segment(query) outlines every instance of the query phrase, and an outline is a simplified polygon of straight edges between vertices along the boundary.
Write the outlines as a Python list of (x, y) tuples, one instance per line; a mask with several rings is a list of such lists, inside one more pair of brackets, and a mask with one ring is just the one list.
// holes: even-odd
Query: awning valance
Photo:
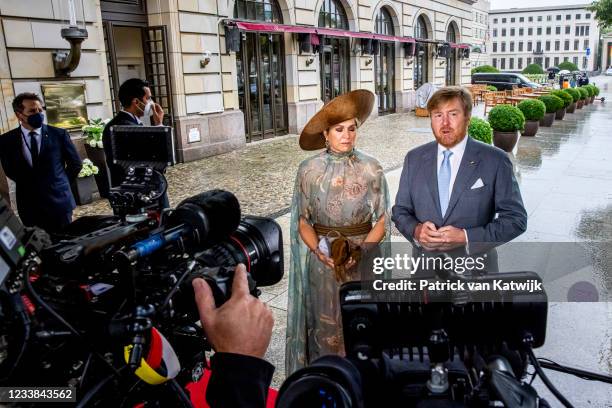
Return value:
[(231, 23), (235, 24), (238, 29), (245, 31), (270, 32), (278, 33), (282, 32), (301, 33), (306, 33), (315, 34), (316, 32), (314, 27), (305, 26), (289, 25), (270, 23), (249, 22), (237, 21), (231, 21)]
[(356, 32), (352, 31), (318, 27), (293, 25), (280, 24), (260, 22), (250, 22), (235, 20), (225, 20), (226, 25), (234, 25), (239, 29), (244, 31), (259, 32), (282, 33), (280, 32), (298, 33), (317, 34), (323, 36), (329, 36), (345, 38), (354, 38), (375, 39), (381, 41), (409, 43), (415, 43), (414, 38), (408, 37), (391, 36), (387, 35), (363, 32)]

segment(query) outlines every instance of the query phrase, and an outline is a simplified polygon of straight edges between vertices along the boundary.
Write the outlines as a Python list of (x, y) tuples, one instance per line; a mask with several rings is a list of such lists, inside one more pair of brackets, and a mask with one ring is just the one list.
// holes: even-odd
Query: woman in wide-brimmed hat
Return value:
[(389, 200), (386, 180), (381, 166), (377, 160), (355, 149), (358, 128), (368, 117), (374, 105), (374, 94), (366, 90), (356, 90), (337, 97), (324, 106), (308, 123), (300, 135), (300, 147), (305, 150), (326, 149), (300, 164), (296, 180), (292, 205), (291, 232), (291, 257), (288, 298), (286, 361), (286, 376), (322, 355), (329, 354), (344, 355), (344, 349), (338, 291), (341, 284), (351, 280), (359, 280), (357, 269), (363, 244), (379, 244), (390, 230)]

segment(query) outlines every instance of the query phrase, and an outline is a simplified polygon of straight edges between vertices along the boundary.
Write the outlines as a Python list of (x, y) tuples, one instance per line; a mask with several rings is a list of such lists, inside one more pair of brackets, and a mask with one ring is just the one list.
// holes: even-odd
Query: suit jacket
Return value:
[(55, 220), (68, 219), (76, 205), (69, 183), (76, 178), (82, 167), (82, 162), (66, 130), (43, 124), (40, 151), (37, 164), (34, 168), (29, 164), (24, 156), (22, 147), (23, 135), (20, 127), (10, 131), (0, 136), (0, 158), (5, 174), (16, 183), (16, 196), (19, 215), (25, 225), (31, 226), (36, 225), (44, 228)]
[[(525, 231), (527, 224), (527, 214), (524, 208), (518, 184), (514, 176), (512, 164), (506, 153), (499, 149), (474, 140), (468, 136), (468, 140), (452, 190), (446, 215), (442, 216), (439, 201), (437, 178), (437, 154), (438, 145), (435, 141), (413, 149), (406, 155), (395, 205), (392, 210), (392, 218), (399, 231), (414, 244), (413, 235), (416, 225), (428, 221), (433, 222), (438, 228), (449, 225), (466, 230), (471, 253), (473, 244), (479, 248), (478, 252), (482, 252), (513, 239)], [(484, 186), (475, 189), (471, 188), (480, 178)]]
[(113, 155), (111, 141), (110, 128), (115, 125), (132, 126), (141, 126), (143, 125), (137, 122), (132, 115), (121, 110), (112, 120), (107, 123), (103, 132), (103, 143), (107, 165), (109, 169), (111, 178), (111, 188), (120, 185), (125, 176), (122, 167), (113, 163)]

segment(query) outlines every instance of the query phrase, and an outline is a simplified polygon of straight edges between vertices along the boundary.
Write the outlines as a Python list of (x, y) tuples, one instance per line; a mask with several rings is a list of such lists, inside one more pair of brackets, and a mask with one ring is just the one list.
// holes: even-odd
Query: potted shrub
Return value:
[(579, 88), (575, 88), (580, 92), (580, 99), (577, 105), (578, 110), (579, 109), (582, 109), (586, 102), (585, 103), (587, 96), (588, 98), (588, 91), (585, 89), (581, 87), (577, 87)]
[(595, 97), (593, 98), (593, 102), (595, 98), (596, 97), (600, 94), (600, 90), (596, 85), (592, 85), (595, 93)]
[(511, 152), (517, 144), (519, 136), (519, 131), (522, 131), (524, 127), (525, 118), (520, 109), (510, 105), (500, 104), (491, 109), (488, 116), (489, 122), (493, 130), (493, 141), (494, 145), (507, 152)]
[(521, 110), (525, 118), (525, 123), (524, 130), (522, 133), (523, 136), (535, 136), (539, 128), (539, 121), (543, 118), (546, 111), (546, 107), (544, 103), (540, 100), (536, 99), (528, 99), (530, 100), (525, 100), (519, 103), (517, 107)]
[(566, 113), (566, 109), (573, 101), (573, 99), (571, 95), (562, 90), (556, 90), (551, 92), (551, 94), (558, 97), (562, 100), (563, 104), (563, 107), (559, 110), (556, 113), (555, 119), (559, 120), (563, 120), (564, 117)]
[(105, 126), (109, 120), (103, 120), (99, 118), (97, 119), (90, 119), (89, 124), (82, 127), (83, 136), (85, 137), (85, 141), (84, 145), (88, 157), (99, 170), (95, 176), (97, 186), (101, 197), (106, 198), (108, 197), (109, 189), (110, 188), (105, 154), (103, 148), (102, 134)]
[(559, 97), (552, 95), (544, 95), (537, 98), (544, 103), (546, 108), (546, 112), (544, 116), (540, 121), (540, 126), (549, 127), (553, 124), (557, 111), (563, 107), (563, 101)]
[(499, 90), (494, 86), (492, 85), (487, 85), (486, 89), (487, 91), (491, 91), (495, 92)]
[(469, 124), (468, 129), (468, 135), (474, 139), (490, 145), (492, 143), (493, 131), (490, 124), (485, 120), (476, 117), (472, 117)]
[(596, 87), (592, 84), (588, 84), (587, 86), (590, 93), (590, 101), (589, 103), (593, 104), (596, 94)]
[(580, 87), (580, 89), (584, 89), (587, 93), (587, 95), (584, 101), (584, 105), (589, 105), (591, 101), (591, 96), (592, 92), (588, 85), (584, 85)]
[(580, 92), (578, 91), (574, 88), (567, 88), (562, 91), (567, 93), (573, 98), (573, 102), (567, 107), (566, 112), (569, 113), (574, 113), (577, 105), (577, 103), (580, 99)]
[(96, 190), (96, 186), (94, 176), (99, 173), (98, 167), (93, 164), (91, 160), (87, 159), (83, 159), (83, 166), (72, 186), (74, 196), (77, 204), (82, 205), (90, 203), (93, 201), (93, 194)]

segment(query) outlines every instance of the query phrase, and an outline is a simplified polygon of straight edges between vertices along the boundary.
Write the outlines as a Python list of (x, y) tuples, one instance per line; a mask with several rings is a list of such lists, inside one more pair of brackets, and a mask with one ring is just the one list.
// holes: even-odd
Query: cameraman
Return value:
[(207, 388), (206, 397), (208, 403), (212, 408), (223, 407), (266, 407), (267, 394), (274, 370), (274, 366), (262, 359), (270, 342), (274, 320), (270, 309), (262, 302), (249, 293), (246, 270), (244, 264), (239, 264), (236, 268), (233, 281), (231, 298), (220, 307), (216, 308), (212, 292), (207, 283), (201, 279), (194, 279), (193, 286), (202, 325), (215, 352), (211, 360), (212, 374)]

